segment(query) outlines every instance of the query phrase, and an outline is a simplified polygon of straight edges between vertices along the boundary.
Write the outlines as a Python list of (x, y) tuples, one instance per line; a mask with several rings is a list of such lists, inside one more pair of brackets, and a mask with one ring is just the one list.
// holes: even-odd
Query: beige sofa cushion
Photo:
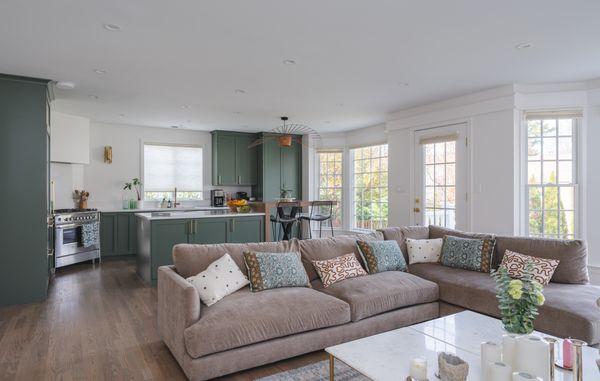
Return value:
[[(561, 337), (572, 337), (583, 340), (591, 344), (596, 344), (600, 342), (600, 308), (595, 304), (600, 295), (600, 287), (588, 285), (574, 285), (551, 283), (544, 288), (545, 304), (539, 308), (539, 315), (535, 322), (535, 329), (544, 332)], [(409, 267), (409, 271), (414, 274), (437, 283), (439, 287), (441, 301), (500, 318), (496, 296), (495, 282), (489, 274), (478, 272), (446, 267), (436, 264), (416, 264)]]
[(396, 240), (407, 262), (409, 261), (407, 245), (406, 244), (406, 238), (414, 239), (416, 240), (429, 239), (429, 228), (426, 226), (408, 226), (404, 227), (391, 227), (379, 230), (383, 235), (385, 240)]
[(232, 258), (243, 273), (247, 276), (247, 269), (245, 263), (243, 254), (245, 251), (268, 252), (297, 252), (299, 251), (297, 238), (289, 241), (237, 244), (216, 244), (208, 245), (180, 244), (173, 246), (173, 262), (176, 270), (182, 277), (187, 278), (203, 271), (213, 262), (222, 257), (225, 253), (229, 253)]
[(364, 268), (364, 264), (360, 255), (356, 244), (357, 240), (383, 240), (383, 234), (379, 232), (374, 233), (323, 238), (316, 239), (302, 240), (298, 242), (299, 247), (303, 263), (309, 278), (312, 281), (319, 278), (317, 273), (312, 263), (312, 261), (333, 259), (353, 252)]
[(201, 308), (201, 319), (184, 331), (185, 346), (190, 356), (194, 358), (276, 338), (312, 330), (344, 324), (350, 322), (350, 309), (347, 303), (326, 294), (307, 288), (282, 288), (253, 293), (246, 288), (224, 298), (213, 306)]
[(481, 233), (465, 232), (453, 229), (433, 225), (429, 225), (429, 238), (431, 239), (444, 238), (445, 235), (448, 235), (462, 238), (479, 239), (491, 239), (496, 238), (494, 234), (485, 233)]
[(315, 289), (326, 293), (344, 301), (350, 305), (352, 321), (358, 321), (365, 318), (396, 309), (426, 303), (438, 301), (438, 286), (434, 283), (405, 272), (395, 271), (388, 271), (365, 276), (347, 279), (324, 288), (320, 280), (312, 283)]
[(508, 250), (535, 257), (550, 259), (557, 259), (560, 261), (551, 279), (551, 282), (561, 283), (582, 284), (589, 283), (589, 278), (587, 266), (587, 246), (585, 241), (577, 240), (564, 240), (524, 237), (514, 237), (498, 236), (496, 239), (495, 266), (499, 265), (507, 249)]

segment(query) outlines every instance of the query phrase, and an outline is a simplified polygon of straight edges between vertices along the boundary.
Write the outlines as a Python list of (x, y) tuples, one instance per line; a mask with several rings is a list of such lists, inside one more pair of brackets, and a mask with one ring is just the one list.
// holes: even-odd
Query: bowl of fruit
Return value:
[(229, 207), (232, 212), (240, 212), (241, 209), (245, 207), (249, 207), (246, 200), (244, 199), (232, 199), (227, 202), (228, 207)]

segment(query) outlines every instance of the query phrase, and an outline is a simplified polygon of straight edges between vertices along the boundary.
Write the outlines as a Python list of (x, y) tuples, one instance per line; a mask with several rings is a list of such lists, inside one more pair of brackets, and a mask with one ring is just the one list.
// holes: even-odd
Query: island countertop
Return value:
[(265, 212), (238, 213), (234, 213), (227, 210), (213, 210), (209, 211), (164, 211), (148, 213), (136, 213), (135, 215), (140, 218), (148, 220), (184, 219), (211, 218), (217, 218), (257, 216), (265, 216)]

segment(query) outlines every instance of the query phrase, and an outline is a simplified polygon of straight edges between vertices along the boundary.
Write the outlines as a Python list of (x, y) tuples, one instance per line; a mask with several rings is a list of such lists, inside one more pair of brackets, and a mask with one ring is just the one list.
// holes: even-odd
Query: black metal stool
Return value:
[(300, 202), (295, 201), (291, 202), (285, 202), (281, 201), (277, 203), (276, 209), (277, 208), (275, 216), (271, 215), (270, 218), (273, 234), (275, 241), (279, 241), (279, 231), (276, 226), (280, 223), (283, 233), (283, 240), (289, 240), (293, 227), (299, 222), (297, 216), (301, 209)]
[(311, 222), (314, 221), (319, 223), (319, 238), (323, 237), (322, 236), (322, 223), (329, 220), (332, 238), (334, 235), (332, 220), (333, 205), (333, 201), (313, 201), (310, 206), (310, 214), (302, 214), (297, 218), (301, 221), (308, 221), (309, 227), (309, 237), (312, 238), (312, 229)]

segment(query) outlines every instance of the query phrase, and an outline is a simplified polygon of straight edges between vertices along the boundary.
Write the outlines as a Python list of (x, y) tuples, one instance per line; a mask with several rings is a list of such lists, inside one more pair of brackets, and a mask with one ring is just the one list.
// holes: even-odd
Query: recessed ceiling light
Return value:
[(235, 92), (235, 94), (245, 94), (246, 92), (245, 90), (241, 89), (236, 89)]
[(87, 96), (89, 97), (89, 98), (97, 100), (98, 99), (100, 98), (96, 95), (91, 94)]
[(336, 105), (339, 107), (343, 107), (345, 105), (342, 103), (337, 103)]
[(106, 74), (107, 72), (106, 70), (102, 69), (94, 69), (93, 71), (97, 74)]
[(295, 65), (296, 63), (296, 61), (292, 59), (285, 59), (284, 61), (283, 59), (283, 64), (286, 65)]
[(520, 50), (523, 49), (531, 48), (533, 45), (530, 43), (521, 43), (517, 45), (516, 44), (515, 48)]
[(233, 113), (238, 115), (241, 114), (241, 111), (234, 111)]
[(120, 31), (121, 29), (122, 28), (118, 25), (116, 24), (107, 23), (103, 24), (104, 29), (108, 30), (109, 31)]
[(327, 120), (323, 122), (326, 124), (330, 124), (332, 122), (328, 120)]
[(75, 84), (72, 82), (64, 81), (60, 81), (56, 83), (56, 87), (63, 90), (71, 90), (75, 88)]
[(408, 87), (409, 85), (409, 83), (407, 82), (400, 82), (399, 81), (398, 86), (403, 87)]
[(120, 115), (119, 113), (119, 117), (125, 117), (125, 114), (121, 113)]
[(174, 129), (178, 129), (181, 127), (177, 125), (171, 125), (173, 126), (169, 126)]
[(189, 109), (189, 106), (187, 105), (183, 105), (179, 107), (182, 109)]

